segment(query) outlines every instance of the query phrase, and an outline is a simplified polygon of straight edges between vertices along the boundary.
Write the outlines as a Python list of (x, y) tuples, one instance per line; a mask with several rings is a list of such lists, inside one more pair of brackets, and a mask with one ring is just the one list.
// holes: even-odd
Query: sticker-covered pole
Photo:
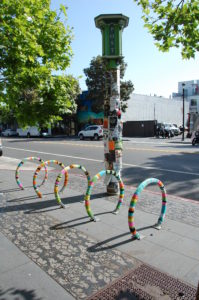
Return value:
[[(104, 152), (105, 166), (106, 170), (113, 170), (120, 176), (122, 165), (122, 127), (121, 114), (120, 91), (120, 64), (122, 56), (122, 31), (128, 24), (129, 18), (121, 14), (103, 14), (95, 17), (95, 23), (96, 27), (101, 29), (102, 37), (102, 55), (106, 62), (107, 66), (107, 70), (106, 79), (107, 83), (105, 100), (104, 105)], [(118, 193), (118, 183), (115, 177), (107, 174), (105, 179), (105, 183), (107, 186), (107, 194), (114, 194)]]

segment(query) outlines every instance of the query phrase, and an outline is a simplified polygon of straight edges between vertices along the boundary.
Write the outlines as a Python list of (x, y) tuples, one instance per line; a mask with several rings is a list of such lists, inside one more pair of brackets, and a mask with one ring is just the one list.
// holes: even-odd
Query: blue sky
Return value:
[(199, 79), (199, 54), (197, 54), (195, 59), (186, 60), (182, 60), (179, 48), (170, 50), (169, 53), (162, 53), (155, 47), (153, 38), (147, 31), (141, 18), (141, 8), (136, 5), (133, 0), (51, 0), (51, 9), (58, 9), (61, 4), (68, 6), (67, 12), (68, 16), (68, 26), (73, 27), (74, 39), (72, 43), (72, 47), (74, 54), (70, 67), (66, 71), (67, 74), (71, 74), (76, 77), (83, 76), (79, 81), (82, 90), (86, 90), (85, 78), (83, 69), (89, 67), (92, 58), (102, 54), (102, 40), (100, 30), (95, 27), (94, 18), (100, 14), (115, 13), (121, 13), (129, 17), (129, 26), (123, 30), (123, 56), (128, 65), (125, 75), (125, 80), (131, 80), (135, 88), (134, 92), (139, 94), (150, 95), (155, 95), (169, 97), (173, 92), (177, 92), (179, 81), (184, 81), (188, 80)]

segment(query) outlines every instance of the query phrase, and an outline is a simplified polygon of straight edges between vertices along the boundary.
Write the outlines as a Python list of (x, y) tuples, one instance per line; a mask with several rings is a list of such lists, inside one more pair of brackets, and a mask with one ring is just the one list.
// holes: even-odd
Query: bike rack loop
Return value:
[[(36, 170), (33, 176), (33, 186), (36, 193), (39, 198), (42, 198), (42, 194), (39, 190), (36, 182), (37, 176), (40, 171), (44, 166), (44, 168), (48, 165), (52, 163), (55, 164), (59, 165), (63, 170), (65, 167), (65, 165), (63, 163), (56, 160), (49, 160), (47, 161), (46, 161), (39, 165)], [(65, 173), (65, 180), (62, 188), (61, 191), (63, 191), (63, 190), (67, 184), (68, 182), (68, 173)]]
[[(60, 197), (59, 194), (58, 190), (59, 184), (63, 175), (68, 173), (68, 170), (76, 168), (82, 170), (86, 176), (87, 177), (88, 185), (90, 184), (90, 175), (88, 171), (87, 171), (85, 167), (77, 164), (71, 164), (63, 169), (57, 177), (55, 183), (54, 188), (54, 192), (57, 203), (63, 208), (65, 208), (65, 206), (62, 202)], [(62, 193), (65, 188), (65, 186), (63, 186), (62, 191)]]
[[(20, 183), (19, 174), (19, 170), (22, 165), (24, 165), (25, 162), (34, 160), (35, 161), (39, 161), (40, 163), (44, 163), (44, 160), (40, 159), (42, 158), (36, 157), (26, 157), (28, 158), (24, 158), (18, 165), (15, 172), (15, 176), (16, 182), (20, 189), (23, 190), (24, 190), (24, 188), (21, 182)], [(44, 184), (48, 177), (48, 173), (46, 165), (45, 167), (45, 176), (43, 181), (40, 186)]]
[(115, 171), (109, 170), (102, 170), (94, 176), (90, 182), (84, 198), (85, 202), (85, 206), (87, 213), (91, 220), (96, 222), (97, 220), (93, 214), (90, 205), (90, 198), (92, 189), (97, 180), (101, 178), (102, 176), (107, 175), (111, 175), (115, 176), (119, 183), (120, 189), (120, 193), (118, 202), (116, 207), (113, 213), (116, 214), (118, 213), (121, 206), (123, 202), (124, 194), (124, 185), (121, 178)]
[(161, 225), (164, 219), (166, 211), (166, 202), (167, 204), (166, 195), (166, 191), (164, 185), (159, 179), (153, 178), (149, 178), (142, 182), (137, 188), (135, 192), (132, 197), (129, 208), (128, 215), (128, 222), (130, 231), (133, 239), (140, 239), (140, 235), (139, 234), (136, 230), (135, 227), (134, 218), (135, 206), (138, 200), (138, 197), (144, 188), (150, 184), (156, 183), (160, 187), (162, 194), (162, 206), (160, 215), (158, 219), (158, 221), (154, 226), (154, 228), (159, 229), (161, 229)]

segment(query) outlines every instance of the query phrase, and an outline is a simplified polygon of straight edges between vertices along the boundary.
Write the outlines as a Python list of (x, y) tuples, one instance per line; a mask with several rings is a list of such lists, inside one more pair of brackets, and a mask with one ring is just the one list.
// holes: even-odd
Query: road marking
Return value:
[[(73, 146), (88, 147), (103, 148), (103, 145), (99, 145), (87, 144), (76, 143), (68, 142), (56, 142), (59, 144)], [(55, 142), (53, 141), (45, 141), (46, 144), (55, 144)], [(44, 142), (38, 141), (33, 141), (33, 143), (42, 143)]]
[[(162, 149), (143, 148), (128, 147), (127, 148), (124, 144), (124, 150), (142, 151), (156, 152), (173, 153), (180, 153), (183, 151), (185, 151), (185, 149), (178, 150)], [(102, 148), (105, 146), (101, 145), (85, 144), (78, 143), (66, 142), (58, 142), (58, 144), (66, 145), (71, 146), (85, 147), (98, 148)], [(198, 152), (186, 151), (186, 154), (198, 154)], [(166, 146), (164, 143), (162, 143), (157, 145), (156, 143), (153, 144), (159, 146), (159, 145), (167, 147), (168, 144), (169, 146), (169, 143), (168, 142)], [(54, 141), (45, 141), (46, 144), (54, 144)], [(41, 141), (33, 141), (33, 143), (44, 143)]]
[[(128, 147), (124, 147), (124, 150), (128, 150), (141, 151), (157, 152), (161, 152), (172, 153), (180, 153), (183, 151), (169, 150), (158, 149), (144, 148), (136, 148)], [(185, 152), (188, 153), (193, 153), (191, 152)]]
[(8, 147), (4, 147), (4, 148), (9, 149), (21, 151), (34, 153), (45, 154), (58, 156), (63, 157), (72, 158), (86, 160), (98, 162), (103, 162), (103, 161), (95, 159), (80, 157), (73, 156), (61, 154), (57, 154), (53, 153), (45, 152), (34, 150), (30, 150), (19, 148)]
[(197, 173), (187, 172), (168, 169), (158, 168), (147, 166), (134, 165), (134, 164), (123, 163), (123, 165), (132, 167), (136, 167), (145, 169), (154, 170), (164, 171), (173, 173), (177, 173), (189, 175), (199, 176), (199, 173)]
[[(184, 148), (179, 149), (181, 150), (160, 149), (144, 148), (138, 148), (126, 146), (124, 144), (124, 150), (141, 151), (155, 152), (168, 153), (181, 153), (181, 152), (186, 150), (186, 155), (187, 154), (199, 154), (199, 152), (192, 152), (196, 150), (191, 151), (187, 151), (188, 150)], [(83, 147), (98, 148), (102, 148), (105, 146), (101, 145), (85, 144), (80, 143), (66, 142), (68, 141), (63, 142), (59, 142), (57, 141), (58, 144), (63, 145), (74, 146)], [(153, 144), (157, 146), (166, 147), (171, 144), (167, 142), (165, 143), (159, 142), (161, 143), (150, 142), (142, 141), (138, 142), (134, 141), (130, 141), (134, 144)], [(52, 144), (56, 143), (53, 141), (37, 141), (33, 140), (32, 142), (35, 143), (39, 143)], [(178, 145), (179, 147), (179, 143), (174, 143), (171, 145)], [(186, 146), (184, 145), (182, 145), (182, 147)]]
[[(105, 161), (96, 159), (82, 157), (66, 155), (62, 154), (51, 153), (47, 152), (43, 152), (35, 150), (30, 150), (19, 148), (9, 147), (5, 147), (3, 148), (10, 149), (20, 151), (35, 153), (41, 154), (45, 154), (57, 156), (70, 158), (83, 160), (97, 162), (103, 163)], [(199, 173), (194, 173), (190, 172), (180, 171), (168, 169), (158, 168), (147, 166), (143, 166), (132, 164), (127, 163), (123, 162), (123, 165), (126, 166), (134, 167), (139, 168), (153, 170), (164, 171), (174, 173), (178, 173), (182, 174), (187, 175), (199, 176)]]

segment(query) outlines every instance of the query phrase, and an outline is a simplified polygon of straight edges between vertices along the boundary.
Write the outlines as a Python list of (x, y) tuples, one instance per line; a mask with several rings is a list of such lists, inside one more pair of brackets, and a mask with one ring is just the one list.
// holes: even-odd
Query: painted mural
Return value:
[(77, 114), (78, 122), (80, 124), (83, 126), (84, 125), (92, 124), (103, 125), (104, 114), (102, 110), (101, 112), (101, 107), (97, 104), (96, 100), (87, 99), (88, 92), (86, 91), (84, 91), (80, 96), (80, 100), (79, 102)]

